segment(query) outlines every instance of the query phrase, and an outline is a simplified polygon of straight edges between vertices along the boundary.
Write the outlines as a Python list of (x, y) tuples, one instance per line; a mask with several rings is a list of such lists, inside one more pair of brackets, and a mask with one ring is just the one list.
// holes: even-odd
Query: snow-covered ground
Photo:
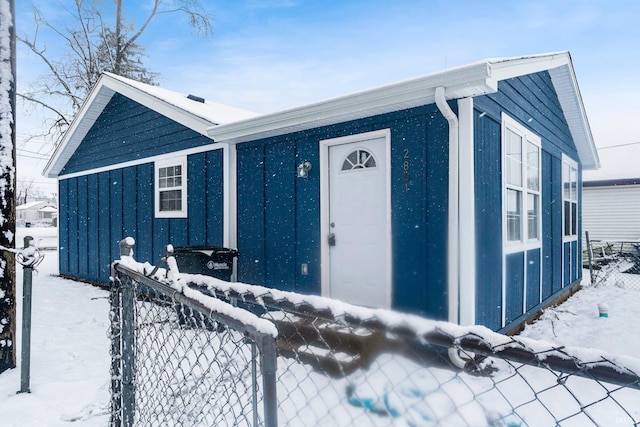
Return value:
[[(0, 374), (0, 425), (5, 427), (20, 426), (66, 426), (70, 424), (81, 426), (104, 426), (108, 424), (109, 378), (109, 341), (107, 337), (108, 319), (108, 292), (86, 284), (53, 277), (57, 272), (58, 257), (55, 251), (46, 252), (38, 273), (33, 275), (31, 370), (30, 393), (15, 394), (20, 388), (20, 361), (17, 368)], [(48, 246), (51, 240), (55, 245), (57, 228), (18, 228), (17, 241), (22, 243), (24, 235), (30, 235)], [(18, 318), (22, 319), (22, 266), (17, 266), (18, 304)], [(18, 358), (20, 359), (20, 348), (21, 328), (19, 324), (18, 331)]]
[[(0, 374), (0, 426), (65, 426), (71, 424), (81, 426), (103, 426), (108, 424), (109, 378), (108, 293), (104, 290), (82, 283), (57, 278), (57, 252), (46, 252), (46, 257), (33, 281), (33, 316), (31, 364), (31, 394), (15, 394), (20, 388), (20, 367)], [(640, 302), (640, 287), (630, 285), (631, 281), (617, 280), (605, 285), (583, 289), (558, 308), (547, 310), (539, 322), (527, 327), (521, 335), (553, 342), (561, 345), (591, 347), (636, 357), (640, 348), (640, 330), (634, 327)], [(18, 229), (17, 239), (20, 243), (25, 234), (33, 235), (44, 246), (49, 246), (48, 240), (55, 241), (55, 229)], [(605, 302), (609, 307), (609, 318), (599, 318), (598, 304)], [(21, 294), (22, 268), (18, 266), (19, 299)]]

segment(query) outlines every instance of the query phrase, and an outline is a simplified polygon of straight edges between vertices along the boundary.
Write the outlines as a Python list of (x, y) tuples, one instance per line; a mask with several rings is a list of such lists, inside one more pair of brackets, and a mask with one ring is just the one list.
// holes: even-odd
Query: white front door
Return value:
[(389, 257), (390, 251), (387, 164), (388, 137), (383, 135), (370, 139), (357, 140), (328, 146), (328, 204), (324, 217), (328, 252), (329, 270), (328, 296), (347, 302), (366, 306), (388, 308), (390, 304), (390, 274)]

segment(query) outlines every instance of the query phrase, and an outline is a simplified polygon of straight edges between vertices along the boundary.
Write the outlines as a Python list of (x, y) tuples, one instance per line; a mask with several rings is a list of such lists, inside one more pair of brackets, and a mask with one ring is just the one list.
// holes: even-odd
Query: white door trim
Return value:
[(385, 231), (387, 239), (386, 257), (387, 271), (385, 306), (380, 308), (391, 308), (392, 296), (392, 251), (391, 228), (391, 132), (389, 128), (381, 130), (357, 134), (342, 137), (323, 140), (319, 141), (320, 191), (320, 230), (321, 252), (321, 296), (330, 296), (330, 260), (328, 239), (329, 231), (329, 146), (360, 142), (374, 139), (385, 138), (386, 165), (385, 190), (386, 227)]

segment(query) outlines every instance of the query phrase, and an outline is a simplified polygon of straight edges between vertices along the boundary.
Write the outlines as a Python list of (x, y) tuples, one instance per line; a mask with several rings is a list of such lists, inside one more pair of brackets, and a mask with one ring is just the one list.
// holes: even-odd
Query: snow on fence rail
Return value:
[[(166, 294), (159, 296), (156, 284), (153, 292), (138, 294), (135, 312), (154, 314), (136, 322), (136, 363), (143, 362), (132, 377), (113, 371), (123, 384), (112, 388), (117, 397), (129, 383), (135, 391), (135, 421), (144, 419), (136, 411), (147, 411), (157, 417), (161, 406), (145, 395), (163, 394), (160, 380), (177, 370), (168, 400), (175, 409), (182, 394), (195, 389), (184, 402), (192, 418), (180, 418), (181, 425), (201, 425), (199, 411), (215, 414), (217, 425), (268, 425), (264, 413), (277, 412), (278, 425), (313, 426), (438, 426), (533, 426), (638, 425), (640, 421), (640, 361), (631, 357), (614, 355), (590, 349), (559, 347), (546, 342), (502, 335), (478, 326), (464, 327), (385, 310), (368, 309), (317, 296), (303, 295), (239, 283), (229, 283), (208, 276), (180, 274), (172, 257), (167, 258), (168, 269), (159, 269), (124, 258), (125, 268), (115, 266), (116, 281), (123, 281), (123, 274), (136, 281), (139, 293), (152, 282), (165, 285)], [(242, 339), (223, 339), (230, 333), (228, 327), (220, 327), (218, 304), (231, 310), (226, 301), (243, 308), (234, 319), (242, 319), (275, 341), (277, 369), (273, 394), (267, 392), (265, 383), (247, 384), (244, 378), (266, 376), (265, 365), (255, 364), (255, 348), (252, 358), (237, 346)], [(217, 360), (221, 353), (226, 364), (222, 370), (202, 369), (202, 358)], [(172, 338), (139, 337), (150, 326)], [(116, 343), (123, 343), (118, 322), (112, 326)], [(190, 349), (208, 356), (193, 357), (178, 349)], [(174, 419), (164, 416), (159, 425), (170, 425)], [(226, 380), (208, 384), (223, 372)], [(199, 309), (186, 299), (205, 302)], [(127, 345), (123, 344), (122, 360), (127, 360)], [(193, 372), (190, 378), (182, 379), (183, 372)], [(114, 310), (126, 317), (127, 309)], [(247, 374), (248, 364), (254, 368), (252, 375)], [(165, 361), (155, 359), (160, 354), (166, 355)], [(144, 371), (153, 373), (146, 381)], [(276, 327), (276, 333), (262, 322)], [(254, 405), (245, 404), (247, 395)], [(141, 424), (155, 424), (148, 419)]]

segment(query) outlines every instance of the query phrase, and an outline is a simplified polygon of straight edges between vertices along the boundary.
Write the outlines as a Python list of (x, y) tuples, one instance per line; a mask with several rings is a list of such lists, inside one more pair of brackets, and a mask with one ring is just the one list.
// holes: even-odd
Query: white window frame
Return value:
[[(503, 216), (503, 245), (506, 253), (512, 253), (525, 251), (542, 247), (542, 235), (541, 184), (541, 138), (508, 116), (502, 113), (502, 134), (501, 138), (502, 148), (502, 168)], [(522, 138), (521, 148), (520, 185), (509, 183), (507, 175), (507, 130), (509, 130)], [(509, 190), (517, 191), (521, 194), (520, 207), (520, 240), (509, 240), (508, 233), (508, 210), (507, 195)], [(537, 201), (535, 206), (537, 211), (536, 225), (538, 232), (536, 238), (529, 238), (529, 195), (535, 196)], [(527, 182), (529, 166), (537, 167), (537, 189), (528, 188)], [(537, 164), (533, 165), (528, 164), (528, 149), (530, 143), (537, 148)]]
[[(155, 179), (154, 186), (155, 212), (155, 218), (187, 218), (187, 156), (182, 156), (165, 159), (154, 161), (154, 175)], [(160, 170), (171, 166), (181, 166), (181, 185), (168, 188), (160, 188)], [(163, 191), (168, 191), (181, 190), (181, 210), (165, 211), (160, 211), (160, 193)]]
[[(562, 230), (563, 242), (572, 242), (578, 240), (579, 221), (580, 219), (578, 213), (579, 198), (578, 189), (578, 165), (576, 161), (563, 154), (562, 161)], [(573, 225), (572, 217), (573, 211), (567, 212), (566, 206), (566, 202), (570, 202), (570, 206), (575, 203), (575, 233), (565, 234), (567, 215), (569, 215), (569, 226)], [(565, 184), (569, 183), (569, 196), (567, 197)], [(574, 172), (575, 181), (571, 181), (571, 172)], [(569, 168), (569, 176), (567, 176), (567, 168)]]

